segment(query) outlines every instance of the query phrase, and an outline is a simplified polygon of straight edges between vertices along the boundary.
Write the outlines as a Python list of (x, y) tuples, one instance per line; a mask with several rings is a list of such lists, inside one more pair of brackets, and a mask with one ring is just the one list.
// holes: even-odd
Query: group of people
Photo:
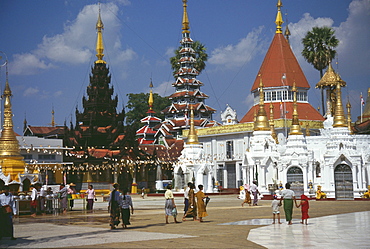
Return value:
[[(60, 205), (62, 212), (65, 215), (67, 213), (68, 205), (68, 203), (71, 211), (74, 206), (74, 204), (73, 195), (77, 193), (75, 186), (77, 186), (73, 183), (70, 183), (69, 186), (64, 185), (66, 184), (62, 184), (60, 185), (60, 189), (58, 192), (59, 199), (60, 201)], [(93, 210), (94, 201), (97, 201), (95, 191), (93, 188), (93, 185), (89, 184), (87, 190), (85, 191), (87, 203), (86, 208), (88, 212), (92, 212)]]
[(280, 200), (278, 200), (276, 195), (274, 195), (274, 199), (271, 204), (273, 213), (273, 224), (275, 224), (275, 218), (277, 215), (278, 223), (281, 224), (280, 219), (280, 206), (284, 205), (283, 206), (285, 214), (286, 220), (288, 223), (288, 225), (292, 225), (293, 206), (293, 202), (297, 208), (301, 207), (301, 215), (302, 213), (301, 220), (301, 224), (305, 224), (308, 225), (308, 221), (309, 215), (308, 216), (309, 203), (309, 199), (306, 195), (302, 194), (300, 200), (301, 198), (299, 205), (297, 202), (294, 191), (290, 189), (290, 184), (286, 182), (285, 188), (286, 189), (281, 191), (281, 196)]
[(134, 209), (132, 199), (130, 195), (127, 195), (127, 189), (123, 189), (121, 193), (118, 185), (120, 184), (116, 183), (114, 184), (113, 185), (113, 189), (111, 193), (110, 194), (109, 204), (108, 208), (110, 215), (110, 229), (116, 229), (116, 226), (118, 226), (120, 222), (120, 216), (122, 219), (122, 227), (127, 229), (127, 225), (130, 225), (130, 207), (131, 209), (131, 214), (134, 214)]
[(245, 203), (249, 204), (250, 207), (252, 204), (251, 195), (252, 193), (253, 199), (253, 206), (257, 206), (258, 204), (258, 197), (260, 194), (259, 189), (258, 191), (257, 181), (254, 180), (251, 185), (247, 184), (241, 187), (241, 189), (244, 194), (244, 200), (241, 205), (242, 205), (243, 208)]
[[(209, 198), (203, 191), (203, 185), (198, 185), (199, 190), (195, 193), (195, 186), (193, 182), (189, 182), (184, 192), (184, 216), (182, 217), (182, 221), (186, 221), (186, 218), (192, 218), (193, 221), (197, 220), (202, 223), (204, 217), (208, 216), (206, 208)], [(166, 223), (168, 223), (168, 216), (171, 215), (171, 209), (176, 208), (176, 206), (171, 206), (171, 199), (174, 202), (172, 191), (171, 190), (173, 186), (169, 185), (165, 194), (166, 202)], [(174, 217), (176, 223), (176, 219), (172, 211), (172, 214)]]

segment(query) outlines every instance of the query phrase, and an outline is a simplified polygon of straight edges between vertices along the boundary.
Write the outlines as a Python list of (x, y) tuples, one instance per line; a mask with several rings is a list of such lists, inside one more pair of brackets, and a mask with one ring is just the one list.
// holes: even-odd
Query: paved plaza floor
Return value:
[[(102, 201), (95, 203), (95, 213), (86, 213), (82, 207), (82, 202), (75, 201), (74, 211), (69, 211), (67, 215), (49, 215), (33, 218), (28, 215), (23, 215), (15, 219), (15, 241), (4, 238), (0, 242), (0, 248), (353, 248), (370, 248), (368, 237), (370, 226), (370, 201), (310, 201), (310, 217), (308, 226), (300, 224), (300, 209), (294, 209), (293, 220), (293, 225), (287, 225), (282, 211), (282, 224), (272, 224), (271, 201), (259, 201), (259, 206), (249, 206), (241, 207), (241, 201), (237, 199), (235, 195), (217, 195), (212, 197), (207, 209), (209, 216), (205, 217), (203, 223), (189, 220), (175, 225), (170, 217), (170, 224), (165, 224), (164, 215), (164, 201), (162, 197), (149, 197), (142, 199), (138, 196), (133, 196), (135, 212), (131, 219), (131, 224), (128, 229), (119, 228), (115, 230), (109, 230), (108, 220), (107, 203)], [(183, 198), (177, 197), (176, 202), (179, 214), (183, 207)], [(181, 214), (177, 219), (181, 222)]]

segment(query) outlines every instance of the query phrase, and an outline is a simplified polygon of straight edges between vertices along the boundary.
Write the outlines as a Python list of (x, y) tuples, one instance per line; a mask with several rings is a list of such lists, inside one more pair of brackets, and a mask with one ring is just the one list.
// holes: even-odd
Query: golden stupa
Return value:
[(24, 159), (20, 152), (20, 147), (13, 128), (12, 111), (11, 99), (12, 93), (9, 86), (8, 79), (7, 77), (4, 92), (2, 96), (4, 100), (4, 120), (3, 129), (1, 133), (0, 142), (0, 166), (1, 164), (3, 174), (7, 176), (10, 174), (11, 181), (15, 181), (20, 182), (18, 174), (24, 173), (25, 165)]

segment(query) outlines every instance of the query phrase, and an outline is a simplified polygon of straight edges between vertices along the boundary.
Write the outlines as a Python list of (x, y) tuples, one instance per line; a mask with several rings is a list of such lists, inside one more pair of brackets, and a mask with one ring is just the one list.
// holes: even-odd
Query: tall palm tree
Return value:
[[(338, 47), (339, 41), (334, 34), (335, 32), (332, 28), (323, 26), (325, 27), (313, 27), (312, 31), (308, 31), (306, 35), (302, 40), (302, 44), (305, 46), (302, 52), (302, 55), (308, 63), (312, 64), (320, 73), (320, 80), (323, 76), (323, 71), (328, 65), (336, 55), (334, 48)], [(324, 95), (323, 88), (321, 88), (322, 108), (323, 116), (325, 112)]]
[[(208, 54), (206, 52), (206, 48), (201, 42), (197, 41), (193, 42), (192, 47), (194, 49), (195, 53), (195, 60), (196, 58), (195, 68), (200, 72), (205, 69), (206, 65), (205, 62), (206, 62), (208, 58)], [(175, 56), (171, 57), (170, 60), (171, 66), (173, 70), (173, 74), (175, 77), (176, 72), (180, 69), (179, 59), (181, 58), (181, 54), (179, 53), (182, 48), (182, 46), (181, 46), (176, 50), (175, 51)]]

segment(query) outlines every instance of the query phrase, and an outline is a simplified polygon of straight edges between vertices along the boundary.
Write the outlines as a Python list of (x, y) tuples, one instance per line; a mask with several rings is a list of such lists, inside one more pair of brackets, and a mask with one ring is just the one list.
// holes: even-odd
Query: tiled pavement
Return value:
[[(211, 201), (207, 210), (209, 214), (203, 223), (188, 221), (178, 224), (164, 224), (164, 202), (161, 197), (142, 199), (138, 196), (134, 196), (135, 213), (133, 217), (130, 228), (126, 230), (122, 229), (110, 230), (107, 224), (108, 216), (106, 209), (107, 203), (101, 202), (96, 203), (96, 211), (92, 214), (88, 214), (82, 211), (82, 204), (76, 203), (77, 211), (69, 212), (67, 216), (57, 215), (38, 216), (35, 220), (28, 215), (22, 216), (15, 221), (15, 235), (18, 239), (14, 241), (6, 239), (0, 240), (0, 248), (162, 248), (285, 248), (370, 248), (368, 237), (370, 225), (370, 201), (350, 201), (340, 202), (340, 205), (332, 205), (339, 202), (321, 202), (311, 201), (309, 225), (303, 225), (299, 223), (300, 213), (298, 209), (294, 210), (292, 226), (287, 225), (282, 217), (283, 224), (272, 225), (270, 201), (260, 201), (257, 207), (242, 207), (234, 195), (228, 196), (211, 196)], [(178, 210), (182, 210), (181, 198), (177, 198)]]

